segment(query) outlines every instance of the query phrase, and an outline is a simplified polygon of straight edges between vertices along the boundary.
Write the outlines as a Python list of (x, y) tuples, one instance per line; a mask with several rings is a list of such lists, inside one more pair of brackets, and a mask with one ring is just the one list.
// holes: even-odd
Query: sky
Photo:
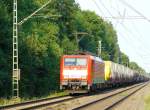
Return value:
[[(148, 19), (150, 19), (150, 0), (76, 0), (76, 1), (80, 6), (82, 10), (89, 10), (93, 11), (107, 21), (112, 23), (117, 33), (118, 37), (118, 43), (121, 50), (124, 53), (129, 56), (130, 61), (134, 61), (135, 62), (144, 69), (148, 72), (150, 73), (150, 27), (150, 21), (143, 19), (143, 16), (142, 16), (134, 11), (134, 10), (130, 8), (125, 4), (120, 1), (124, 1), (131, 6), (136, 10), (146, 17)], [(123, 18), (125, 19), (112, 19), (112, 17)], [(132, 17), (133, 19), (130, 18)], [(129, 18), (131, 19), (126, 19)]]

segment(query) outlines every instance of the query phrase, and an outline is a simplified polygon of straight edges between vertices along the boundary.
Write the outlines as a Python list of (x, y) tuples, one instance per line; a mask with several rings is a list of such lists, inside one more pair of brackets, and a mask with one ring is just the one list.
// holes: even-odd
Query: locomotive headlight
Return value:
[(83, 78), (81, 79), (86, 79), (87, 76), (85, 75), (81, 77)]
[(77, 70), (77, 68), (74, 68), (74, 70)]

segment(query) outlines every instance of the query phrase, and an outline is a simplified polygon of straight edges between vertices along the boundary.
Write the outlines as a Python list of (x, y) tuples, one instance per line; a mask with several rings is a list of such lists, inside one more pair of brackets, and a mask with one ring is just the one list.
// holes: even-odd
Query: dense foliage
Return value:
[[(75, 2), (75, 0), (52, 0), (49, 6), (45, 8), (32, 18), (19, 27), (19, 66), (21, 70), (20, 92), (22, 97), (39, 96), (47, 95), (50, 92), (59, 89), (59, 67), (60, 57), (64, 54), (74, 54), (80, 50), (85, 50), (97, 54), (98, 41), (102, 41), (102, 53), (101, 55), (104, 60), (110, 60), (115, 62), (119, 62), (119, 56), (122, 56), (121, 63), (125, 65), (129, 65), (129, 58), (124, 54), (119, 52), (119, 46), (117, 42), (117, 37), (116, 32), (113, 27), (111, 23), (105, 21), (93, 12), (87, 11), (82, 11), (79, 7)], [(13, 5), (12, 0), (0, 0), (0, 97), (5, 97), (11, 95), (12, 55), (12, 9)], [(18, 0), (18, 21), (20, 21), (48, 1), (46, 0)], [(139, 70), (140, 67), (135, 63), (131, 63), (131, 68)], [(76, 34), (79, 32), (84, 32), (89, 33), (84, 35)]]

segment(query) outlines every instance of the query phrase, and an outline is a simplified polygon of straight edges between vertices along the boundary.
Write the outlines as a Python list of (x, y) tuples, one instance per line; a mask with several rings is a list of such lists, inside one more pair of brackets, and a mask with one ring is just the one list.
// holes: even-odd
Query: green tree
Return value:
[(121, 63), (126, 66), (129, 66), (129, 60), (128, 56), (123, 53), (121, 53)]
[(138, 71), (138, 72), (143, 74), (146, 73), (145, 70), (144, 70), (135, 62), (130, 62), (130, 65), (129, 65), (131, 69)]
[[(29, 20), (19, 27), (19, 67), (21, 71), (20, 89), (21, 97), (26, 97), (41, 96), (49, 94), (52, 91), (59, 90), (59, 70), (60, 57), (64, 54), (76, 54), (76, 51), (79, 50), (89, 51), (97, 55), (97, 52), (98, 43), (101, 39), (102, 43), (102, 52), (101, 57), (105, 60), (110, 60), (118, 63), (119, 51), (119, 46), (117, 42), (117, 36), (112, 24), (104, 20), (93, 12), (89, 11), (82, 11), (79, 7), (75, 2), (75, 0), (53, 0), (50, 4)], [(13, 5), (13, 0), (1, 0), (0, 3), (0, 66), (0, 97), (7, 97), (11, 96), (11, 86), (12, 64), (12, 19), (13, 11), (12, 13)], [(46, 0), (18, 0), (18, 22), (29, 15), (48, 1)], [(81, 38), (78, 45), (75, 36), (74, 32), (87, 32), (89, 35), (77, 35)], [(135, 63), (131, 62), (129, 66), (133, 69), (144, 72), (144, 70)], [(128, 56), (122, 53), (122, 64), (126, 65), (129, 60)]]

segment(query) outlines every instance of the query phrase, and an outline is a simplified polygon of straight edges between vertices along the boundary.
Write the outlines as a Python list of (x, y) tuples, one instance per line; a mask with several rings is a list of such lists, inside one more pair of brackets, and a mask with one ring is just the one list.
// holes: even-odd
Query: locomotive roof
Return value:
[(68, 56), (74, 57), (72, 56), (77, 57), (82, 56), (80, 57), (88, 56), (92, 56), (90, 55), (62, 55), (65, 57), (70, 57)]
[(100, 62), (104, 62), (102, 59), (102, 58), (94, 56), (93, 55), (94, 60)]
[(87, 56), (91, 58), (96, 61), (103, 62), (104, 62), (101, 57), (94, 56), (90, 55), (64, 55), (64, 57), (70, 57), (68, 56), (74, 57), (72, 56), (76, 57), (80, 57), (78, 56), (85, 57), (83, 56), (87, 57)]

